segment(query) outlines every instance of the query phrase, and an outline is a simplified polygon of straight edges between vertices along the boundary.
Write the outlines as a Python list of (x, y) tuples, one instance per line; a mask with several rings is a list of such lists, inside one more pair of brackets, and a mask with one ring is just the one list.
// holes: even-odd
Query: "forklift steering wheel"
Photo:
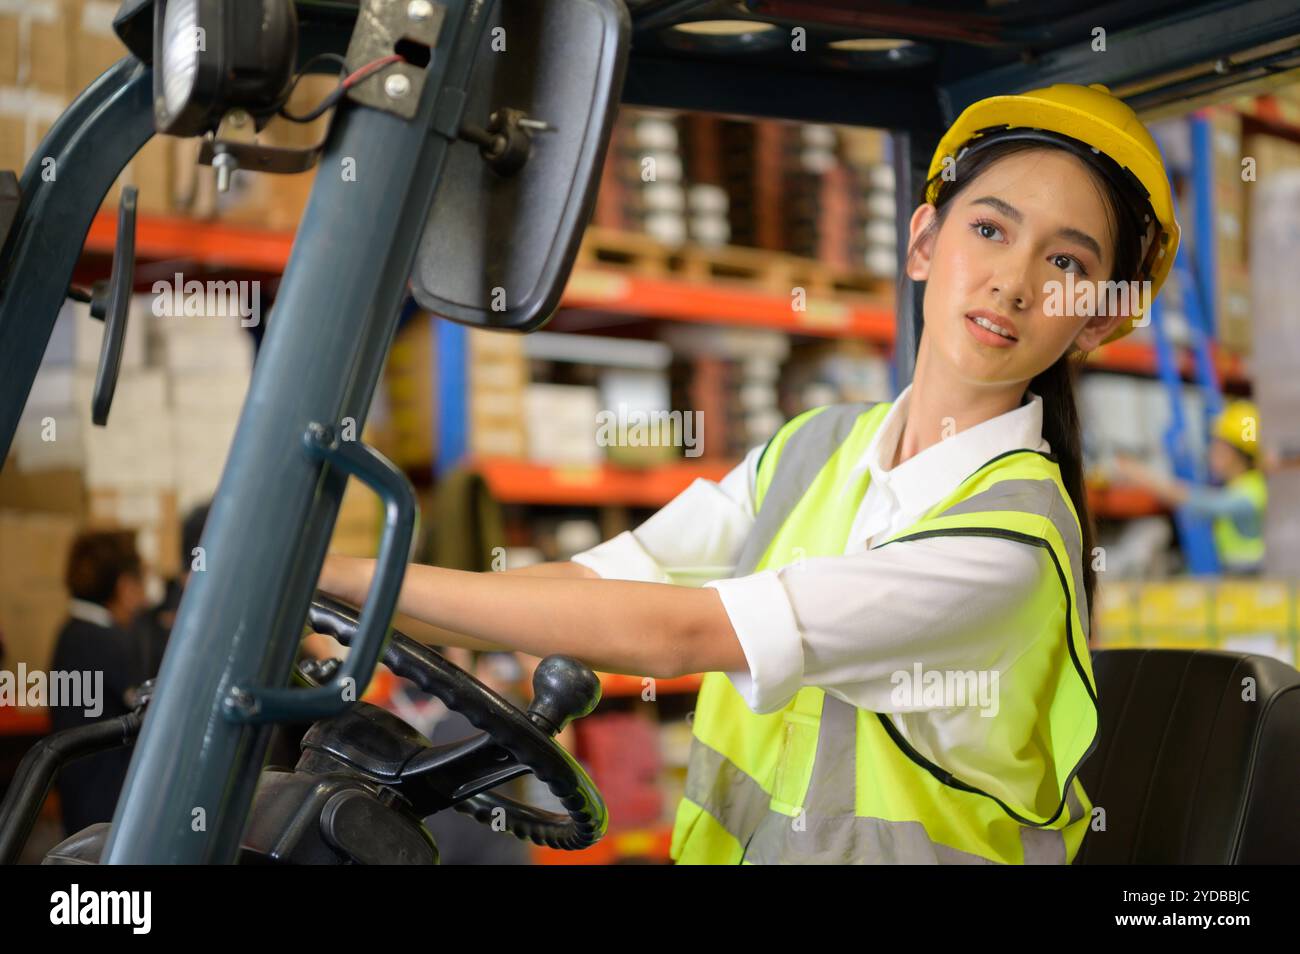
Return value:
[[(534, 674), (534, 699), (525, 713), (436, 652), (394, 629), (385, 649), (382, 661), (395, 673), (463, 715), (502, 752), (485, 773), (481, 746), (476, 749), (477, 758), (463, 758), (428, 766), (428, 771), (452, 772), (477, 765), (477, 776), (453, 786), (453, 807), (488, 825), (501, 816), (507, 831), (538, 844), (565, 850), (580, 850), (597, 842), (604, 834), (609, 820), (603, 798), (582, 766), (554, 738), (570, 720), (587, 715), (600, 700), (600, 679), (588, 668), (568, 657), (548, 656)], [(310, 607), (308, 621), (316, 632), (328, 634), (348, 646), (356, 631), (359, 611), (350, 605), (318, 591)], [(518, 775), (520, 766), (532, 772), (565, 807), (568, 816), (546, 811), (484, 789)], [(402, 772), (404, 778), (421, 772), (420, 765), (408, 765)], [(468, 789), (473, 794), (458, 795)]]

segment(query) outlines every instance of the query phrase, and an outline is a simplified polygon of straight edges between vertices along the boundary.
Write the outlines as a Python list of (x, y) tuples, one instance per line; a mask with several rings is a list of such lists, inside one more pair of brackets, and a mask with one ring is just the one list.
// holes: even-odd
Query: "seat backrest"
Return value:
[(1080, 771), (1080, 778), (1095, 808), (1093, 821), (1074, 863), (1078, 864), (1197, 864), (1300, 863), (1300, 820), (1296, 813), (1300, 776), (1300, 672), (1275, 658), (1222, 651), (1164, 649), (1113, 649), (1092, 651), (1100, 709), (1099, 746)]

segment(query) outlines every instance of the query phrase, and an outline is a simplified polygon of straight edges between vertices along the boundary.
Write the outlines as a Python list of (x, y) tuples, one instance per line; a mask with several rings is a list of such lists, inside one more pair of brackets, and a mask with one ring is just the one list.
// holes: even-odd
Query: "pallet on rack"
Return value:
[(796, 288), (802, 288), (809, 297), (849, 294), (876, 295), (890, 291), (881, 281), (867, 273), (836, 268), (814, 260), (771, 250), (733, 246), (705, 246), (686, 244), (677, 247), (667, 246), (648, 235), (593, 227), (586, 230), (577, 261), (580, 266), (621, 269), (646, 278), (674, 278), (705, 283), (726, 282), (747, 286), (753, 290), (788, 295)]

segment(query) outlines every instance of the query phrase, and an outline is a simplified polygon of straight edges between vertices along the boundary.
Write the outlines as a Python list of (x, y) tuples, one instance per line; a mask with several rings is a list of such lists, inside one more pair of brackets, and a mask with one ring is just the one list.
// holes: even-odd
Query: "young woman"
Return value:
[[(598, 670), (658, 677), (706, 673), (692, 722), (694, 737), (686, 794), (678, 809), (671, 856), (693, 863), (1070, 862), (1084, 836), (1092, 806), (1075, 775), (1095, 745), (1098, 715), (1086, 639), (1095, 573), (1069, 361), (1130, 329), (1149, 299), (1118, 296), (1120, 308), (1096, 308), (1098, 282), (1165, 280), (1179, 241), (1169, 186), (1156, 145), (1131, 110), (1101, 87), (1059, 85), (1021, 95), (988, 98), (969, 107), (943, 138), (931, 164), (926, 200), (912, 215), (906, 277), (924, 284), (924, 325), (912, 383), (891, 404), (827, 406), (796, 416), (719, 483), (699, 480), (641, 526), (568, 561), (499, 574), (410, 566), (394, 625), (436, 643), (572, 655)], [(373, 567), (369, 560), (329, 559), (321, 589), (360, 604)]]

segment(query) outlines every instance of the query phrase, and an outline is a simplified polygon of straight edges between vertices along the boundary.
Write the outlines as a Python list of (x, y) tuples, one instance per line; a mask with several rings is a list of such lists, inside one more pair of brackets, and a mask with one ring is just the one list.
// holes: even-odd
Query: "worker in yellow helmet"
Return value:
[(1208, 453), (1209, 473), (1220, 486), (1203, 486), (1164, 476), (1136, 459), (1124, 456), (1117, 457), (1115, 470), (1121, 478), (1146, 488), (1170, 506), (1186, 507), (1195, 515), (1213, 521), (1213, 535), (1221, 570), (1232, 575), (1250, 575), (1260, 572), (1264, 555), (1263, 529), (1267, 503), (1267, 483), (1260, 467), (1259, 416), (1256, 406), (1248, 400), (1235, 400), (1228, 403), (1214, 421)]
[[(680, 863), (1071, 863), (1089, 831), (1093, 810), (1078, 773), (1098, 742), (1097, 696), (1088, 644), (1094, 574), (1071, 371), (1072, 359), (1130, 331), (1168, 274), (1179, 242), (1170, 185), (1155, 142), (1129, 107), (1100, 86), (1060, 85), (973, 102), (953, 123), (933, 156), (925, 195), (910, 217), (904, 273), (923, 287), (923, 325), (912, 382), (892, 402), (832, 404), (807, 410), (787, 422), (719, 482), (698, 479), (644, 523), (564, 562), (483, 575), (417, 565), (406, 572), (398, 611), (433, 626), (447, 645), (487, 642), (536, 656), (563, 653), (604, 671), (664, 678), (701, 672), (685, 795), (678, 805), (669, 855)], [(327, 560), (320, 588), (359, 604), (371, 585), (373, 560)], [(1102, 283), (1142, 285), (1141, 295), (1100, 296)]]

